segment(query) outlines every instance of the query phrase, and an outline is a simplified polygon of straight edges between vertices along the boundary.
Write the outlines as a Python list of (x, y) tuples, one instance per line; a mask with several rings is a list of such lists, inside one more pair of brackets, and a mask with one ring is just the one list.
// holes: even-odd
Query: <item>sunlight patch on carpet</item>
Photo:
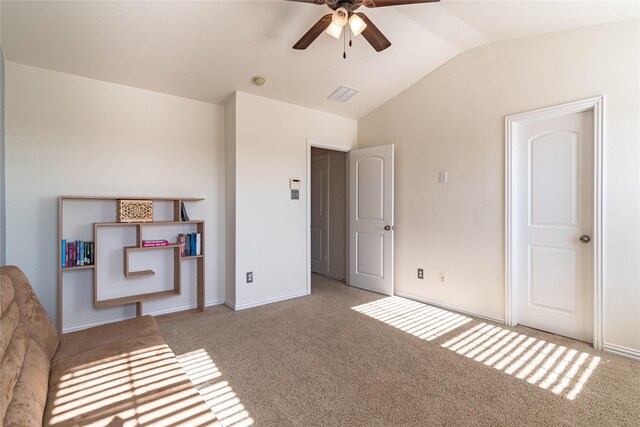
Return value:
[(600, 362), (602, 358), (542, 340), (534, 338), (500, 327), (484, 323), (481, 323), (442, 344), (443, 347), (532, 384), (536, 384), (541, 388), (563, 396), (570, 400), (575, 399), (582, 389), (589, 378)]
[(216, 415), (222, 426), (227, 427), (244, 427), (253, 425), (254, 421), (231, 387), (228, 382), (222, 379), (222, 374), (210, 357), (206, 350), (200, 349), (195, 351), (187, 353), (177, 356), (179, 363), (181, 364), (187, 375), (211, 409)]
[[(455, 337), (445, 342), (442, 346), (468, 358), (494, 368), (514, 377), (571, 400), (576, 398), (602, 359), (584, 352), (534, 338), (503, 328), (485, 323), (480, 323), (466, 330)], [(354, 307), (352, 309), (424, 340), (431, 341), (471, 322), (471, 318), (443, 309), (400, 297), (393, 296)]]
[(393, 296), (354, 307), (351, 309), (380, 321), (425, 340), (431, 341), (471, 321), (471, 318), (442, 309), (400, 297)]
[(55, 397), (48, 425), (118, 425), (123, 427), (146, 425), (173, 425), (210, 426), (216, 421), (213, 413), (203, 405), (200, 398), (184, 375), (167, 345), (154, 345), (142, 349), (128, 352), (86, 363), (67, 370), (55, 385)]

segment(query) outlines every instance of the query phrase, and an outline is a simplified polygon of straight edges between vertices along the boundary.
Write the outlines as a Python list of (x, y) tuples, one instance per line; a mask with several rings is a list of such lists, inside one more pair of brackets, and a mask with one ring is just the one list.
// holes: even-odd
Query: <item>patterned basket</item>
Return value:
[(153, 221), (153, 202), (150, 200), (117, 200), (117, 222), (129, 223), (134, 222), (149, 222)]

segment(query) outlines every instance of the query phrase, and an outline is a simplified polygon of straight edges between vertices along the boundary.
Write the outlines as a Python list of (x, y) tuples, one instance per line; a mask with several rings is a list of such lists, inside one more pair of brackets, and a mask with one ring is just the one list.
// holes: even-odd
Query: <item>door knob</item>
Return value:
[(391, 230), (391, 226), (387, 225), (384, 227), (384, 230), (388, 231)]
[(589, 243), (591, 239), (590, 236), (586, 235), (582, 235), (579, 239), (581, 242), (585, 243)]

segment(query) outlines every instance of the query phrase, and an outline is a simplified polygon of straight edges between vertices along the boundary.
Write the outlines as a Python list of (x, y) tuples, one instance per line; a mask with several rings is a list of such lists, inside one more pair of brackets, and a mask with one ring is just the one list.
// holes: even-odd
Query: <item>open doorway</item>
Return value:
[(309, 234), (310, 238), (310, 272), (345, 282), (347, 269), (347, 153), (323, 148), (311, 147), (309, 172), (310, 204), (309, 208), (310, 224)]

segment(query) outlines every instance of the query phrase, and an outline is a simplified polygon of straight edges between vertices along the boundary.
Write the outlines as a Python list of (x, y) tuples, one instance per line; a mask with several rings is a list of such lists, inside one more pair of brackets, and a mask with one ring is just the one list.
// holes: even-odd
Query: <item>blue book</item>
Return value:
[(80, 241), (79, 260), (79, 265), (84, 265), (84, 257), (85, 243), (84, 241)]
[(185, 237), (185, 252), (186, 256), (190, 256), (191, 254), (191, 243), (190, 234), (187, 234)]
[(89, 265), (90, 264), (89, 260), (90, 250), (90, 246), (89, 242), (84, 242), (84, 250), (83, 254), (84, 258), (84, 263), (85, 265)]
[(191, 242), (191, 255), (195, 256), (196, 254), (197, 256), (196, 248), (197, 250), (196, 241), (196, 235), (197, 234), (194, 233), (190, 234)]
[(63, 239), (62, 242), (61, 250), (62, 250), (61, 254), (61, 258), (62, 268), (65, 268), (66, 266), (66, 239)]

